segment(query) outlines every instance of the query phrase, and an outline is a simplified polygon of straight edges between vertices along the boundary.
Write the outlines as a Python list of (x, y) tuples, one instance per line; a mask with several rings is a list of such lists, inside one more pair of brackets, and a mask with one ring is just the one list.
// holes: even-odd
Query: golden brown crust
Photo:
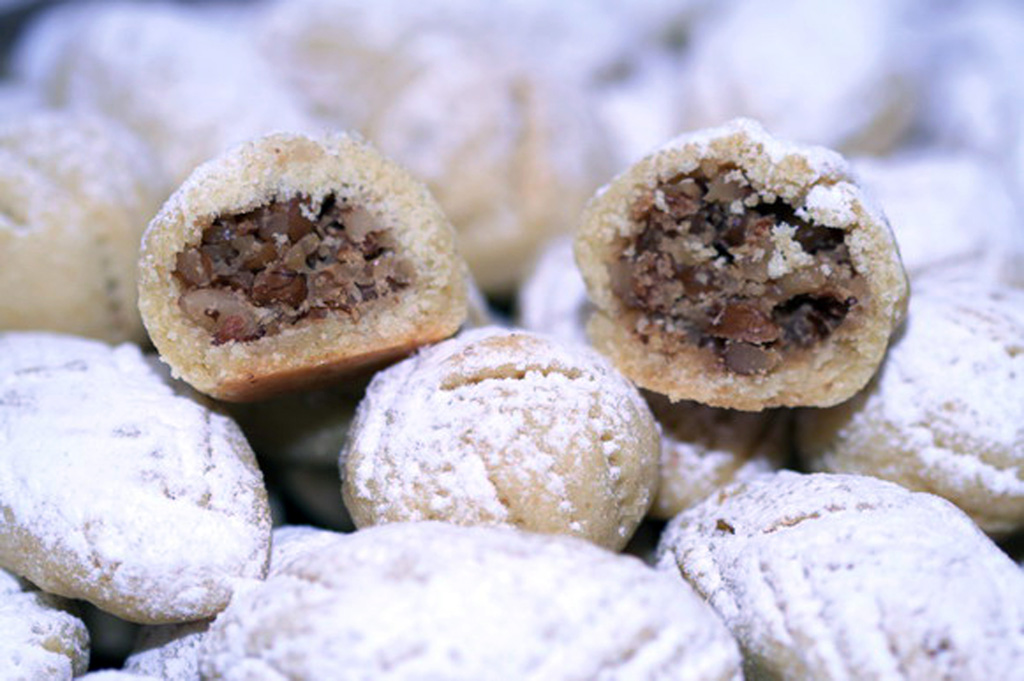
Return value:
[[(454, 232), (427, 190), (407, 173), (361, 141), (341, 133), (316, 139), (281, 133), (250, 142), (198, 168), (165, 205), (144, 236), (140, 270), (140, 309), (154, 343), (172, 369), (197, 389), (218, 398), (236, 401), (258, 399), (301, 387), (323, 384), (372, 363), (382, 362), (454, 333), (467, 315), (464, 265), (455, 253)], [(372, 211), (392, 235), (402, 256), (414, 267), (413, 284), (379, 304), (366, 305), (357, 315), (331, 314), (322, 319), (307, 319), (255, 340), (213, 343), (209, 332), (189, 319), (177, 304), (184, 288), (174, 273), (177, 254), (185, 248), (199, 243), (203, 232), (219, 216), (240, 214), (278, 199), (291, 199), (299, 194), (318, 202), (331, 195)]]
[[(848, 398), (867, 383), (881, 360), (891, 333), (905, 315), (907, 283), (888, 224), (854, 184), (842, 159), (827, 150), (779, 143), (750, 121), (737, 121), (727, 126), (680, 137), (628, 169), (603, 190), (588, 204), (577, 235), (576, 257), (596, 310), (587, 328), (594, 345), (640, 386), (676, 399), (690, 399), (714, 406), (755, 411), (774, 406), (827, 406)], [(852, 266), (865, 281), (869, 292), (857, 311), (824, 340), (809, 349), (788, 353), (782, 363), (767, 371), (744, 376), (710, 360), (707, 349), (689, 345), (663, 345), (657, 337), (641, 338), (634, 330), (632, 313), (614, 292), (609, 266), (620, 257), (622, 240), (636, 232), (633, 210), (639, 200), (669, 178), (696, 171), (708, 159), (724, 166), (739, 168), (762, 200), (786, 204), (817, 225), (843, 231)]]

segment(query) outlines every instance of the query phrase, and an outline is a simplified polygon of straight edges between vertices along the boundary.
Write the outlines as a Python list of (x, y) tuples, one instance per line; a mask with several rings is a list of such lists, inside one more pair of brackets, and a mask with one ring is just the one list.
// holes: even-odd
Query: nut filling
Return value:
[(634, 332), (646, 343), (655, 338), (663, 352), (694, 345), (708, 350), (714, 362), (732, 372), (745, 375), (769, 373), (790, 353), (808, 349), (829, 337), (840, 325), (856, 316), (867, 295), (866, 281), (853, 268), (842, 230), (814, 225), (782, 201), (767, 202), (751, 188), (743, 172), (735, 168), (714, 168), (705, 163), (700, 170), (666, 180), (632, 206), (635, 234), (622, 242), (620, 258), (610, 268), (612, 291), (635, 316)]
[(183, 288), (178, 302), (187, 317), (212, 333), (213, 344), (251, 341), (278, 332), (305, 319), (321, 319), (335, 311), (358, 319), (365, 307), (409, 286), (413, 279), (413, 266), (396, 253), (396, 245), (391, 232), (366, 209), (329, 194), (318, 207), (308, 198), (301, 195), (286, 201), (276, 201), (242, 214), (218, 217), (203, 233), (201, 243), (178, 253), (174, 273)]

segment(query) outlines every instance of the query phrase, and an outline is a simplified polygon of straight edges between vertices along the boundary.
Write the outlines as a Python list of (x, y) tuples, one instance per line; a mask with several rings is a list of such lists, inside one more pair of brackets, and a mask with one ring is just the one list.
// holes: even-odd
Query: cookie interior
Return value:
[(177, 254), (173, 274), (180, 285), (179, 305), (186, 317), (211, 333), (211, 343), (247, 342), (275, 334), (302, 322), (339, 314), (358, 319), (369, 306), (382, 304), (413, 283), (415, 273), (411, 262), (400, 254), (395, 236), (378, 215), (346, 198), (330, 194), (318, 202), (302, 194), (275, 200), (247, 212), (219, 215), (203, 231), (200, 243), (189, 246)]
[(699, 347), (709, 361), (734, 374), (768, 374), (790, 355), (818, 346), (845, 324), (853, 324), (867, 298), (865, 278), (853, 268), (844, 230), (816, 224), (775, 196), (765, 197), (753, 189), (741, 168), (704, 161), (698, 169), (663, 180), (636, 200), (631, 209), (632, 233), (617, 243), (618, 256), (609, 267), (612, 291), (620, 301), (636, 335), (667, 353), (686, 347)]

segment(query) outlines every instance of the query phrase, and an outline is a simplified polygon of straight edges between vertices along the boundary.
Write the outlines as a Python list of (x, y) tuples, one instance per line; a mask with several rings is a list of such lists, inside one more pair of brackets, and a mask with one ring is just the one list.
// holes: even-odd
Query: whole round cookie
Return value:
[(338, 669), (351, 678), (427, 679), (573, 679), (592, 678), (695, 679), (740, 679), (736, 645), (711, 611), (686, 586), (630, 557), (613, 554), (578, 539), (525, 533), (508, 528), (463, 527), (430, 522), (392, 524), (338, 536), (318, 549), (296, 552), (266, 579), (237, 594), (228, 608), (213, 622), (202, 645), (200, 669), (205, 678), (236, 679), (280, 675), (297, 681), (338, 677)]
[(825, 410), (803, 410), (797, 417), (797, 447), (808, 466), (816, 470), (870, 475), (893, 481), (911, 489), (931, 492), (954, 502), (990, 534), (1005, 534), (1024, 527), (1024, 291), (996, 283), (938, 273), (918, 279), (905, 330), (890, 349), (881, 371), (865, 390), (844, 404)]
[(896, 245), (884, 216), (855, 182), (845, 161), (833, 152), (773, 138), (757, 122), (740, 119), (723, 126), (684, 134), (628, 168), (593, 198), (582, 216), (575, 243), (576, 258), (595, 309), (587, 329), (595, 347), (638, 385), (677, 400), (688, 399), (712, 406), (754, 411), (776, 406), (832, 406), (854, 395), (876, 371), (891, 336), (904, 315), (908, 290)]
[(270, 521), (265, 488), (251, 451), (234, 422), (198, 402), (178, 395), (135, 345), (112, 346), (74, 337), (25, 333), (0, 334), (0, 431), (5, 435), (0, 454), (0, 565), (25, 577), (49, 592), (85, 600), (123, 619), (143, 623), (181, 622), (211, 616), (225, 606), (239, 577), (259, 578), (265, 573), (269, 549)]
[(876, 678), (911, 679), (1003, 679), (1016, 677), (1024, 664), (1024, 573), (955, 506), (934, 495), (911, 492), (897, 485), (866, 476), (817, 474), (807, 475), (786, 471), (727, 487), (698, 506), (677, 516), (666, 528), (659, 551), (659, 568), (682, 576), (713, 606), (739, 641), (745, 658), (744, 670), (748, 678), (827, 679)]
[(39, 110), (0, 121), (0, 237), (0, 289), (18, 293), (0, 296), (0, 330), (42, 330), (80, 334), (112, 342), (145, 340), (145, 332), (138, 312), (136, 288), (139, 240), (162, 197), (164, 180), (150, 151), (131, 133), (114, 122), (96, 114)]
[(461, 524), (511, 525), (533, 531), (576, 535), (616, 550), (624, 546), (649, 507), (656, 488), (659, 442), (655, 424), (638, 391), (601, 357), (588, 348), (562, 344), (552, 338), (534, 333), (487, 328), (467, 332), (380, 372), (370, 384), (341, 454), (343, 497), (357, 527), (407, 520), (443, 520)]
[(38, 590), (5, 570), (0, 569), (0, 658), (2, 665), (0, 676), (6, 681), (35, 681), (39, 679), (68, 679), (85, 673), (89, 663), (89, 633), (84, 623), (71, 612), (73, 606), (64, 599)]

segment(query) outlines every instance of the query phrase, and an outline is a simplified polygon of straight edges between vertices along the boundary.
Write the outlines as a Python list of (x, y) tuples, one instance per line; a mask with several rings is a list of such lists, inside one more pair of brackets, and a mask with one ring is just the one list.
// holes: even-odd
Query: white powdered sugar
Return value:
[(1024, 351), (1024, 292), (1006, 287), (991, 286), (981, 281), (936, 275), (919, 279), (903, 334), (892, 346), (879, 375), (854, 400), (824, 412), (808, 411), (800, 414), (799, 441), (802, 452), (812, 466), (820, 470), (869, 474), (944, 496), (965, 510), (988, 532), (1003, 533), (1024, 526)]
[(359, 409), (341, 458), (344, 497), (357, 526), (401, 520), (441, 519), (463, 524), (509, 524), (539, 531), (570, 533), (619, 549), (624, 545), (649, 506), (656, 484), (658, 444), (653, 418), (638, 392), (601, 357), (586, 347), (563, 344), (539, 334), (489, 328), (474, 330), (426, 350), (376, 375)]
[(973, 261), (984, 267), (991, 265), (1013, 241), (1014, 233), (1019, 231), (1020, 214), (1014, 205), (1010, 190), (1001, 175), (992, 173), (992, 167), (973, 154), (941, 152), (903, 154), (883, 159), (857, 159), (852, 165), (866, 188), (873, 194), (885, 211), (896, 237), (904, 265), (912, 278), (937, 267)]
[(212, 625), (202, 650), (202, 673), (212, 677), (309, 680), (336, 677), (340, 669), (351, 678), (542, 679), (622, 678), (653, 679), (740, 679), (736, 646), (714, 616), (686, 586), (647, 567), (635, 558), (616, 555), (575, 539), (534, 535), (504, 528), (467, 528), (437, 523), (401, 523), (340, 535), (316, 550), (296, 555), (263, 582), (239, 593)]
[(209, 620), (194, 622), (144, 627), (139, 633), (134, 650), (126, 659), (124, 665), (124, 671), (149, 676), (167, 681), (199, 681), (199, 649), (209, 625)]
[(37, 590), (5, 570), (0, 569), (0, 666), (0, 677), (12, 681), (34, 681), (38, 679), (69, 679), (85, 672), (89, 662), (89, 635), (84, 623), (70, 612), (70, 604), (63, 599)]
[(834, 679), (871, 678), (930, 679), (989, 679), (1014, 677), (1024, 664), (1024, 573), (963, 514), (942, 499), (868, 477), (841, 475), (803, 475), (787, 471), (731, 486), (672, 521), (662, 538), (660, 568), (679, 573), (715, 608), (738, 639), (745, 656), (745, 672), (756, 677)]
[(0, 538), (0, 562), (50, 591), (87, 600), (126, 620), (155, 623), (191, 620), (214, 614), (226, 604), (236, 578), (262, 576), (269, 551), (269, 514), (262, 478), (250, 450), (234, 422), (195, 401), (178, 396), (135, 346), (111, 347), (101, 343), (57, 335), (12, 333), (0, 336), (0, 505), (4, 513)]
[(585, 283), (574, 261), (572, 236), (561, 236), (553, 239), (546, 245), (535, 263), (532, 271), (519, 290), (517, 305), (518, 324), (528, 330), (553, 336), (564, 342), (589, 345), (585, 329), (587, 319), (591, 313)]

